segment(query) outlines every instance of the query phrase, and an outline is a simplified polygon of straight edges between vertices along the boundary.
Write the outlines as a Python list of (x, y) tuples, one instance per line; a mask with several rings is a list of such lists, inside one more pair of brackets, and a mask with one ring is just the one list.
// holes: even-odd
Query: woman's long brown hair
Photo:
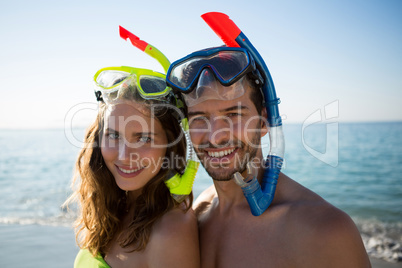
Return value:
[[(80, 205), (80, 213), (76, 223), (76, 238), (78, 245), (82, 248), (87, 248), (94, 255), (100, 254), (104, 255), (111, 240), (117, 238), (121, 246), (125, 248), (130, 247), (130, 251), (139, 251), (144, 250), (149, 240), (153, 224), (171, 209), (180, 206), (171, 196), (164, 182), (167, 177), (167, 173), (173, 170), (162, 167), (159, 173), (146, 184), (142, 190), (141, 194), (130, 209), (134, 209), (134, 215), (127, 229), (121, 231), (121, 221), (127, 209), (126, 198), (126, 193), (118, 187), (113, 176), (107, 167), (101, 153), (101, 143), (106, 105), (101, 104), (97, 118), (93, 124), (87, 129), (85, 136), (85, 146), (79, 153), (75, 168), (75, 174), (73, 178), (73, 185), (77, 188), (67, 203), (76, 198)], [(166, 156), (185, 160), (186, 150), (185, 139), (182, 134), (182, 130), (177, 119), (174, 115), (175, 111), (171, 111), (167, 108), (153, 109), (153, 116), (159, 120), (167, 134), (168, 143), (172, 143), (179, 136), (183, 137), (174, 145), (167, 148)], [(173, 167), (174, 172), (184, 173), (185, 161), (174, 161), (177, 165)], [(188, 210), (191, 206), (193, 197), (192, 193), (184, 203), (184, 210)], [(175, 163), (169, 163), (170, 169)]]

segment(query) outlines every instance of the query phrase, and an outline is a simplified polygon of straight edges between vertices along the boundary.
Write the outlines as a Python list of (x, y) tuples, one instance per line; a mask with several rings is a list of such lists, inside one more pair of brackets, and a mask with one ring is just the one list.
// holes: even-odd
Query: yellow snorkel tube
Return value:
[[(198, 160), (193, 151), (192, 145), (189, 136), (189, 132), (188, 121), (186, 117), (181, 120), (181, 125), (185, 135), (189, 154), (185, 171), (182, 175), (176, 173), (170, 178), (165, 181), (165, 183), (169, 190), (172, 196), (177, 202), (181, 202), (191, 193), (197, 170), (198, 170), (199, 164)], [(150, 56), (154, 58), (161, 64), (164, 69), (166, 73), (170, 66), (170, 62), (164, 54), (155, 47), (148, 43), (142, 40), (124, 28), (120, 26), (119, 27), (120, 36), (125, 40), (129, 39), (133, 45)], [(176, 101), (176, 105), (179, 109), (183, 107), (182, 101)]]
[(139, 49), (155, 59), (161, 64), (164, 69), (166, 73), (170, 65), (170, 62), (164, 54), (155, 47), (148, 43), (142, 40), (121, 26), (119, 26), (119, 29), (120, 37), (124, 39), (125, 40), (129, 39), (133, 45)]

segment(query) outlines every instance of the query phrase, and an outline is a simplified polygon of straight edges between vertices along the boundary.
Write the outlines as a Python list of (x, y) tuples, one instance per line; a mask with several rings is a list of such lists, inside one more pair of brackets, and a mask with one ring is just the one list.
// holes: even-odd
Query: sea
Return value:
[[(379, 258), (393, 262), (402, 262), (402, 122), (339, 123), (333, 122), (329, 124), (283, 124), (286, 145), (283, 172), (302, 185), (312, 190), (337, 207), (349, 214), (358, 226), (367, 251), (371, 257)], [(74, 209), (68, 210), (61, 206), (71, 193), (71, 181), (75, 162), (82, 143), (85, 130), (81, 128), (74, 129), (18, 130), (0, 130), (0, 227), (12, 227), (24, 225), (57, 226), (71, 227), (75, 217)], [(194, 186), (194, 195), (198, 196), (203, 190), (212, 184), (212, 180), (202, 168), (198, 172)], [(269, 152), (269, 140), (267, 136), (262, 141), (264, 154)]]

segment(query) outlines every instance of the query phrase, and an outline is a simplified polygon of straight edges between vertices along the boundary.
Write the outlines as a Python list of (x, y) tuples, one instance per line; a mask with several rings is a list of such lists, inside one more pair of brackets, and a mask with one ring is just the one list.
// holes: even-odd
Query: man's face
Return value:
[(245, 82), (245, 93), (240, 97), (230, 100), (207, 100), (188, 108), (189, 123), (191, 139), (195, 150), (201, 162), (210, 176), (215, 180), (220, 181), (225, 181), (230, 180), (235, 172), (243, 173), (248, 162), (261, 154), (261, 137), (267, 133), (266, 123), (266, 116), (259, 115), (254, 104), (250, 99), (250, 93), (253, 89)]

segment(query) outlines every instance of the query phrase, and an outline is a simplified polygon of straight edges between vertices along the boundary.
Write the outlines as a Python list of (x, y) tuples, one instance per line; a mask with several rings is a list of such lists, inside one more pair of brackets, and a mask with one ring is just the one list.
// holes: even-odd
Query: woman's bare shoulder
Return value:
[(169, 234), (173, 231), (171, 230), (176, 230), (180, 231), (183, 227), (186, 230), (193, 226), (194, 224), (196, 225), (197, 220), (193, 209), (189, 208), (188, 212), (181, 208), (174, 208), (163, 215), (160, 220), (156, 223), (155, 228), (159, 229), (158, 230), (158, 231), (163, 232), (168, 231)]
[(164, 214), (160, 220), (154, 225), (148, 246), (147, 247), (149, 267), (199, 267), (199, 251), (198, 232), (197, 219), (193, 210), (184, 211), (179, 208), (175, 208)]

